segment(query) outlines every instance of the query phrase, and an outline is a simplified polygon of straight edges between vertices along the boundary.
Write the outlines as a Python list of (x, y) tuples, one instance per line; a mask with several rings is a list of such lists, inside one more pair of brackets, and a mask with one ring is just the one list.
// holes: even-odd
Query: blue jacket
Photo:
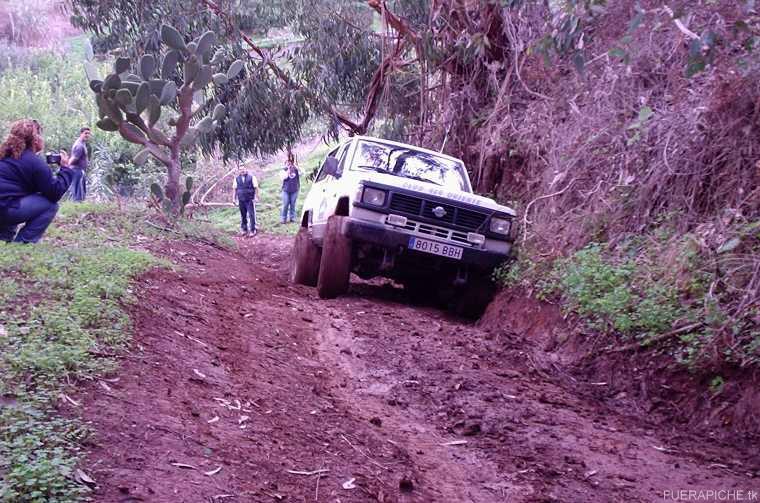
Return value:
[(0, 159), (0, 208), (17, 207), (20, 198), (33, 194), (41, 194), (52, 202), (57, 202), (64, 195), (72, 180), (73, 174), (72, 170), (66, 167), (61, 167), (58, 174), (54, 176), (49, 166), (31, 150), (27, 148), (18, 159), (7, 157)]
[[(298, 169), (294, 165), (295, 172), (295, 176), (292, 178), (287, 177), (283, 179), (282, 188), (283, 191), (290, 194), (299, 192), (300, 186), (300, 173)], [(288, 171), (290, 166), (286, 165), (283, 171)]]

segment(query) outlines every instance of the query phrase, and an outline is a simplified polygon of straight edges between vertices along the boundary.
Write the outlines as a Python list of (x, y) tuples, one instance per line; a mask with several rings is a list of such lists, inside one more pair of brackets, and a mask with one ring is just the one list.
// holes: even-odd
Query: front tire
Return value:
[(469, 279), (467, 285), (458, 293), (459, 298), (455, 305), (455, 313), (461, 316), (473, 319), (477, 319), (481, 317), (490, 303), (493, 299), (497, 289), (489, 274), (473, 274)]
[(317, 286), (321, 255), (319, 247), (314, 244), (309, 235), (308, 228), (302, 227), (296, 235), (293, 248), (293, 261), (291, 271), (291, 282), (312, 287)]
[(328, 219), (325, 232), (318, 277), (317, 286), (319, 298), (330, 299), (344, 294), (348, 291), (351, 267), (352, 245), (350, 239), (341, 234), (342, 223), (345, 217), (334, 215)]

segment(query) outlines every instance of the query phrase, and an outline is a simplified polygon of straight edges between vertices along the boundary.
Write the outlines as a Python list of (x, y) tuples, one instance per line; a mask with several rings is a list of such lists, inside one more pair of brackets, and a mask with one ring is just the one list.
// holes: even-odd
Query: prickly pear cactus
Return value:
[(136, 63), (127, 58), (118, 58), (111, 73), (101, 80), (93, 64), (87, 61), (85, 68), (91, 89), (95, 93), (100, 117), (97, 126), (104, 131), (117, 132), (128, 141), (145, 147), (134, 158), (135, 164), (141, 165), (151, 156), (167, 166), (168, 180), (159, 200), (167, 199), (175, 213), (180, 213), (189, 201), (192, 180), (189, 179), (187, 191), (182, 191), (179, 182), (181, 169), (179, 161), (181, 151), (195, 145), (201, 133), (213, 131), (226, 115), (225, 106), (217, 104), (212, 113), (204, 116), (199, 113), (203, 108), (204, 89), (210, 84), (223, 85), (235, 78), (243, 71), (245, 64), (237, 59), (225, 71), (219, 68), (223, 56), (222, 52), (211, 53), (217, 44), (216, 35), (210, 30), (188, 44), (182, 35), (171, 26), (163, 25), (161, 29), (161, 40), (168, 48), (159, 59), (150, 54), (143, 55)]

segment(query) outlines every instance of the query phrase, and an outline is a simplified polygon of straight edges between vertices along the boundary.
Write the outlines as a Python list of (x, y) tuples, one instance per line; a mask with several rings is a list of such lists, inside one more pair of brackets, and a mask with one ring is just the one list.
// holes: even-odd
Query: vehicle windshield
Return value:
[(369, 141), (360, 141), (352, 165), (356, 169), (363, 169), (372, 170), (406, 178), (428, 182), (454, 190), (471, 192), (466, 173), (461, 162), (441, 156), (411, 148)]

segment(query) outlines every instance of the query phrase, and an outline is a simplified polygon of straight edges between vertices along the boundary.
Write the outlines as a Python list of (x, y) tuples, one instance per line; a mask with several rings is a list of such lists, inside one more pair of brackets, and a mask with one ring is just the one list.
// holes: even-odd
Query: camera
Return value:
[(61, 161), (62, 158), (60, 153), (51, 152), (47, 152), (45, 157), (46, 161), (47, 164), (56, 165), (60, 165)]

